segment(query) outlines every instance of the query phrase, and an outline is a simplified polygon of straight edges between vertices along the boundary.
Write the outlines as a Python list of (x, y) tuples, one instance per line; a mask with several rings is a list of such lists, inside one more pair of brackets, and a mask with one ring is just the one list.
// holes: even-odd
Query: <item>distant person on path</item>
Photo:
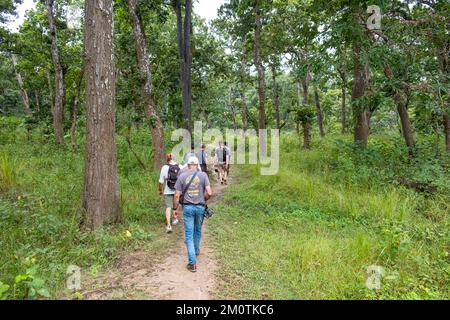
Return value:
[(228, 159), (227, 163), (226, 172), (227, 178), (228, 178), (230, 170), (230, 164), (231, 154), (231, 150), (228, 146), (228, 144), (225, 140), (224, 143), (224, 147), (226, 150)]
[(184, 159), (184, 164), (186, 165), (188, 162), (189, 158), (193, 157), (197, 157), (197, 155), (195, 153), (195, 148), (194, 144), (191, 144), (191, 151), (186, 154), (183, 159)]
[(202, 172), (208, 173), (208, 153), (207, 153), (205, 144), (201, 144), (201, 149), (199, 153), (198, 151), (197, 158), (199, 159), (200, 167)]
[(172, 225), (178, 225), (178, 215), (177, 210), (173, 210), (173, 220), (171, 224), (172, 211), (173, 205), (173, 200), (175, 192), (175, 186), (180, 169), (180, 165), (175, 161), (172, 154), (167, 154), (166, 156), (167, 164), (163, 166), (160, 173), (159, 184), (159, 193), (160, 197), (164, 197), (165, 212), (166, 220), (166, 232), (171, 234), (172, 230)]
[(219, 180), (221, 184), (227, 184), (227, 169), (229, 162), (229, 154), (222, 141), (219, 142), (219, 146), (215, 151), (216, 161), (216, 165), (218, 176), (218, 180)]
[(185, 240), (187, 249), (188, 259), (187, 269), (192, 272), (196, 272), (197, 268), (196, 263), (196, 257), (200, 252), (200, 243), (202, 235), (202, 229), (206, 202), (212, 195), (212, 191), (208, 177), (206, 173), (198, 171), (199, 161), (195, 156), (188, 159), (188, 170), (180, 174), (175, 186), (176, 192), (173, 201), (173, 210), (176, 211), (180, 203), (183, 205), (183, 211), (185, 231)]

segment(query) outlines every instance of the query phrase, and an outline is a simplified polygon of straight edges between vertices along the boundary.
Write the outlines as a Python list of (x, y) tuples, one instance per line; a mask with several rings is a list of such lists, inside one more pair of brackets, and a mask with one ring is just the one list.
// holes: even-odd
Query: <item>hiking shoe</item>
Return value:
[(171, 225), (167, 225), (169, 226), (166, 226), (166, 233), (171, 233), (172, 232), (172, 228)]
[(178, 219), (174, 219), (172, 222), (172, 226), (173, 224), (174, 226), (178, 224), (179, 222), (179, 220)]
[(188, 264), (187, 266), (187, 270), (191, 272), (195, 272), (197, 271), (196, 266), (195, 264)]

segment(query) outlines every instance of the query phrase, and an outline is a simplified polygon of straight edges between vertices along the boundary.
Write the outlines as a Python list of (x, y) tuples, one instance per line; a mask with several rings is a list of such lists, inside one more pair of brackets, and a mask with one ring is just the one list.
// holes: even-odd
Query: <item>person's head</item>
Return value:
[(224, 142), (224, 146), (227, 146), (227, 142), (225, 140)]
[(187, 165), (188, 163), (188, 167), (191, 171), (191, 169), (195, 169), (198, 168), (199, 163), (199, 159), (196, 157), (190, 157), (188, 160)]
[(206, 147), (205, 144), (201, 144), (201, 149), (204, 150), (205, 150)]
[(174, 161), (174, 157), (173, 154), (169, 153), (170, 154), (166, 154), (166, 158), (167, 162), (169, 162)]
[(219, 147), (222, 147), (223, 145), (223, 141), (219, 141)]
[(195, 150), (195, 146), (192, 142), (191, 147), (191, 152), (194, 152)]

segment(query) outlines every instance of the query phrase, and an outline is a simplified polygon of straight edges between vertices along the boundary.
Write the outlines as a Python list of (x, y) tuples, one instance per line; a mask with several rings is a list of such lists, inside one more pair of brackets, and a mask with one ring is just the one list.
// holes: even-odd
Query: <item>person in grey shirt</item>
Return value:
[(196, 257), (200, 251), (200, 243), (202, 235), (202, 228), (206, 202), (212, 195), (212, 191), (208, 177), (206, 173), (198, 171), (199, 161), (197, 157), (192, 157), (188, 159), (188, 170), (180, 174), (175, 185), (175, 193), (173, 206), (173, 210), (177, 210), (180, 202), (183, 206), (183, 211), (185, 231), (185, 238), (188, 256), (188, 262), (187, 269), (192, 272), (196, 272)]

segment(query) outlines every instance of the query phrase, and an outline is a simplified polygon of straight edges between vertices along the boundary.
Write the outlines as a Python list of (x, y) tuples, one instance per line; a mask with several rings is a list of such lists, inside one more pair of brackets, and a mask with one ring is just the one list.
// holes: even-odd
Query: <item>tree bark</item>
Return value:
[[(409, 151), (410, 156), (413, 156), (415, 144), (415, 141), (411, 123), (407, 109), (406, 102), (406, 98), (402, 92), (396, 92), (393, 96), (394, 101), (397, 103), (397, 109), (400, 119), (401, 127), (401, 131), (404, 139)], [(384, 70), (385, 76), (389, 79), (393, 79), (394, 75), (392, 69), (390, 65), (386, 64)]]
[[(261, 54), (261, 32), (262, 28), (261, 13), (261, 1), (257, 0), (255, 7), (255, 19), (254, 42), (254, 63), (257, 70), (258, 78), (258, 89), (259, 107), (258, 126), (260, 130), (266, 129), (266, 116), (265, 112), (266, 104), (265, 79), (265, 73), (262, 59)], [(266, 147), (266, 138), (264, 134), (259, 135), (260, 147), (264, 151)], [(264, 133), (264, 131), (259, 132)]]
[(316, 114), (320, 132), (320, 136), (324, 138), (325, 134), (323, 122), (323, 114), (321, 108), (320, 99), (316, 83), (314, 82), (313, 86), (314, 88), (314, 92), (316, 108)]
[(443, 116), (444, 128), (445, 141), (446, 147), (446, 151), (450, 152), (450, 117), (448, 114), (444, 114)]
[(303, 148), (306, 149), (310, 149), (311, 143), (311, 124), (307, 122), (302, 122), (303, 136)]
[[(302, 122), (303, 136), (303, 148), (308, 149), (310, 149), (311, 137), (311, 125), (307, 120), (303, 120)], [(307, 75), (302, 79), (303, 97), (303, 106), (306, 108), (310, 107), (309, 106), (308, 85), (308, 75)]]
[[(245, 132), (248, 128), (248, 116), (247, 118), (248, 111), (247, 102), (245, 92), (245, 52), (243, 52), (241, 56), (240, 65), (240, 83), (239, 90), (241, 101), (241, 111), (244, 130)], [(243, 51), (245, 50), (245, 46), (243, 46)]]
[(25, 114), (31, 116), (32, 112), (30, 106), (29, 99), (26, 90), (25, 91), (23, 80), (21, 75), (18, 69), (17, 68), (17, 58), (15, 54), (11, 54), (14, 69), (17, 81), (19, 85), (20, 93), (24, 107), (24, 110)]
[(353, 112), (355, 124), (354, 131), (354, 140), (356, 144), (364, 148), (367, 146), (369, 131), (369, 122), (370, 118), (369, 113), (362, 104), (362, 101), (356, 101), (364, 96), (368, 85), (368, 67), (361, 62), (362, 47), (360, 43), (354, 43), (353, 47), (354, 75), (354, 81), (352, 90)]
[(192, 132), (192, 111), (191, 107), (192, 101), (192, 58), (191, 45), (192, 23), (192, 0), (186, 0), (185, 5), (185, 11), (184, 24), (183, 21), (181, 4), (181, 0), (173, 0), (172, 2), (177, 18), (177, 32), (180, 61), (180, 70), (182, 94), (183, 127), (191, 132)]
[(275, 64), (272, 64), (272, 83), (273, 89), (272, 87), (273, 93), (272, 92), (275, 110), (276, 126), (278, 130), (281, 128), (280, 109), (280, 105), (278, 89), (276, 79), (276, 68)]
[(79, 100), (80, 102), (81, 88), (82, 82), (84, 75), (84, 67), (82, 67), (77, 83), (76, 88), (76, 93), (73, 104), (72, 113), (72, 121), (70, 133), (71, 135), (71, 143), (73, 150), (77, 151), (78, 147), (76, 140), (76, 131), (78, 118)]
[(57, 37), (56, 28), (54, 20), (53, 10), (54, 4), (54, 0), (46, 0), (47, 15), (47, 19), (49, 24), (49, 30), (51, 42), (51, 53), (54, 67), (55, 71), (55, 99), (52, 111), (53, 117), (53, 124), (55, 135), (57, 142), (61, 145), (65, 145), (63, 129), (64, 113), (64, 107), (63, 103), (64, 99), (64, 81), (63, 72), (60, 60), (59, 51), (57, 45)]
[(133, 31), (135, 42), (135, 47), (137, 55), (137, 63), (140, 74), (141, 90), (141, 102), (144, 107), (144, 111), (150, 128), (152, 139), (153, 159), (155, 171), (159, 171), (164, 162), (164, 138), (163, 125), (156, 106), (152, 93), (152, 76), (151, 67), (149, 59), (149, 55), (147, 49), (147, 40), (144, 31), (141, 17), (139, 11), (137, 0), (128, 0), (129, 11), (133, 22)]
[(115, 72), (113, 42), (113, 0), (91, 0), (85, 2), (85, 11), (84, 60), (86, 79), (86, 140), (84, 186), (82, 205), (85, 211), (84, 224), (87, 228), (96, 229), (107, 223), (117, 222), (120, 217), (120, 199), (118, 183), (115, 130)]

